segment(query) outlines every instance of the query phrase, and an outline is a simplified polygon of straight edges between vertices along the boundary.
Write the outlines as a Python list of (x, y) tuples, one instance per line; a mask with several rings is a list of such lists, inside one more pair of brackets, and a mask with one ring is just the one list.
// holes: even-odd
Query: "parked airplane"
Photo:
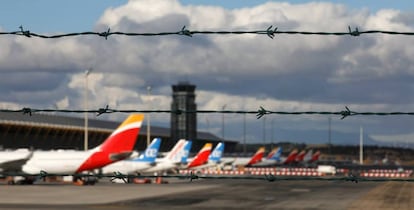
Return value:
[(101, 171), (102, 174), (111, 174), (115, 172), (118, 172), (124, 174), (130, 174), (142, 171), (149, 168), (153, 167), (155, 164), (155, 162), (161, 142), (161, 138), (154, 138), (150, 145), (148, 146), (144, 152), (137, 157), (132, 159), (127, 159), (116, 162), (108, 165), (102, 168)]
[(35, 151), (30, 159), (22, 166), (22, 171), (27, 174), (37, 174), (44, 172), (51, 174), (73, 174), (91, 170), (103, 167), (111, 163), (127, 158), (131, 154), (143, 121), (144, 115), (142, 114), (132, 114), (101, 144), (94, 148), (86, 151), (70, 151), (66, 150), (58, 151)]
[(181, 155), (181, 160), (179, 164), (183, 165), (187, 165), (188, 163), (188, 159), (189, 155), (192, 145), (192, 141), (188, 140), (187, 140), (183, 150), (181, 152), (180, 157)]
[(307, 151), (303, 150), (301, 152), (296, 155), (294, 162), (299, 163), (303, 162), (304, 160), (305, 154), (306, 156), (306, 152)]
[(200, 169), (214, 166), (220, 163), (221, 158), (224, 151), (224, 143), (221, 142), (216, 145), (215, 149), (211, 152), (212, 145), (209, 143), (205, 144), (205, 145), (199, 153), (194, 159), (187, 167), (187, 169)]
[(278, 147), (276, 148), (275, 148), (270, 152), (266, 158), (261, 161), (257, 163), (253, 164), (253, 166), (268, 166), (275, 165), (281, 162), (282, 147)]
[(265, 158), (268, 159), (275, 159), (279, 160), (281, 156), (282, 151), (282, 147), (277, 147), (273, 149), (272, 149), (271, 153), (270, 151), (267, 157)]
[(282, 156), (281, 161), (281, 163), (284, 164), (291, 164), (295, 163), (295, 160), (298, 154), (298, 150), (297, 149), (293, 149), (289, 154), (288, 156), (284, 158)]
[(306, 156), (305, 154), (304, 161), (306, 163), (314, 163), (318, 161), (320, 156), (320, 152), (319, 150), (313, 154), (312, 155), (313, 151), (311, 150), (309, 150), (307, 154)]
[[(295, 161), (299, 160), (304, 158), (298, 158), (298, 150), (296, 149), (292, 150), (287, 157), (285, 157), (281, 156), (282, 152), (282, 148), (280, 147), (275, 149), (274, 153), (269, 153), (268, 157), (269, 158), (255, 164), (252, 165), (255, 166), (262, 166), (279, 165), (283, 165), (296, 164), (299, 163)], [(305, 153), (303, 150), (303, 157)], [(270, 159), (269, 156), (272, 156)]]
[(156, 161), (156, 165), (152, 167), (144, 170), (141, 172), (146, 173), (162, 172), (174, 169), (179, 167), (179, 165), (182, 161), (186, 159), (185, 156), (189, 154), (191, 147), (192, 142), (181, 139), (176, 144), (172, 149), (164, 158), (158, 159)]
[(315, 153), (314, 154), (312, 149), (305, 153), (305, 150), (298, 154), (298, 150), (294, 149), (289, 155), (288, 157), (284, 158), (282, 158), (281, 163), (284, 164), (298, 164), (305, 165), (305, 166), (311, 163), (318, 161), (320, 155), (320, 151), (318, 151)]
[(206, 163), (198, 166), (191, 167), (190, 169), (194, 170), (198, 170), (200, 169), (213, 167), (217, 166), (221, 164), (221, 159), (224, 152), (224, 143), (221, 142), (217, 144), (215, 148), (210, 154)]
[(247, 157), (240, 157), (230, 158), (228, 157), (224, 158), (223, 156), (222, 161), (223, 159), (222, 163), (225, 165), (231, 164), (233, 166), (250, 166), (257, 163), (261, 161), (264, 155), (265, 151), (265, 147), (260, 147), (257, 151), (253, 156), (249, 158)]
[(221, 163), (221, 159), (224, 152), (225, 146), (226, 145), (222, 142), (219, 142), (216, 146), (215, 148), (209, 156), (208, 163), (204, 165), (207, 167), (210, 167), (215, 166)]

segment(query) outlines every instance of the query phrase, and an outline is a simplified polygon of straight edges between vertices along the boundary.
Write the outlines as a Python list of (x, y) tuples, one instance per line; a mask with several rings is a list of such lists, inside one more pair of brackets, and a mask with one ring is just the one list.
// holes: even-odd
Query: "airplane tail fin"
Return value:
[(247, 165), (252, 165), (261, 161), (264, 155), (265, 151), (265, 147), (260, 147), (257, 151), (252, 157), (248, 163)]
[(137, 139), (138, 134), (141, 128), (142, 122), (144, 119), (144, 114), (131, 114), (104, 142), (100, 145), (93, 149), (101, 151), (110, 154), (114, 154), (126, 152), (131, 152), (134, 146)]
[(296, 158), (297, 154), (298, 156), (298, 151), (297, 149), (293, 149), (289, 154), (287, 158), (285, 159), (284, 163), (286, 164), (290, 164), (294, 162)]
[(181, 161), (183, 152), (186, 142), (186, 140), (182, 139), (180, 139), (171, 150), (167, 155), (165, 158), (166, 158), (166, 160), (176, 163), (179, 163)]
[(315, 151), (315, 155), (314, 153), (310, 162), (315, 162), (319, 160), (320, 153), (319, 149), (316, 153)]
[(220, 162), (222, 155), (224, 151), (224, 144), (223, 142), (219, 142), (216, 146), (215, 148), (209, 156), (208, 160), (214, 162)]
[(144, 118), (144, 114), (131, 114), (118, 128), (114, 130), (110, 136), (101, 144), (91, 150), (92, 153), (90, 157), (78, 168), (76, 172), (80, 172), (86, 170), (90, 170), (96, 168), (102, 167), (114, 162), (124, 159), (130, 156), (132, 152), (134, 146)]
[(161, 138), (154, 138), (150, 145), (147, 147), (143, 154), (139, 155), (139, 157), (132, 160), (135, 161), (153, 162), (155, 162), (161, 142)]
[(183, 148), (181, 156), (181, 161), (179, 161), (183, 164), (186, 164), (187, 162), (188, 157), (191, 149), (192, 143), (192, 141), (191, 140), (187, 140), (184, 146), (184, 150)]
[(313, 151), (311, 148), (305, 155), (303, 159), (303, 163), (304, 161), (306, 163), (311, 161), (313, 155)]
[(267, 159), (269, 159), (274, 155), (278, 148), (275, 148), (271, 150), (266, 158)]
[(305, 154), (306, 156), (306, 152), (307, 151), (303, 150), (301, 152), (296, 155), (295, 160), (297, 162), (302, 162), (304, 159)]
[(207, 162), (209, 156), (211, 152), (212, 146), (212, 144), (210, 143), (206, 143), (203, 147), (194, 158), (190, 164), (189, 162), (188, 168), (189, 168), (201, 165)]
[(270, 154), (269, 152), (269, 154), (267, 158), (267, 159), (272, 160), (278, 160), (278, 162), (281, 158), (282, 151), (282, 147), (278, 147), (274, 149), (273, 150)]
[(131, 114), (104, 142), (100, 145), (93, 149), (98, 150), (110, 154), (116, 154), (126, 152), (131, 152), (134, 146), (144, 118), (144, 114)]

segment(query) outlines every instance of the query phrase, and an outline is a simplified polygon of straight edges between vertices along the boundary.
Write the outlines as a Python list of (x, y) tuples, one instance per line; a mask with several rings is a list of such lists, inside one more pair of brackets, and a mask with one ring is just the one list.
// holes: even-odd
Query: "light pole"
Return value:
[(92, 72), (92, 68), (90, 68), (85, 71), (85, 82), (84, 99), (84, 136), (84, 149), (85, 151), (88, 150), (88, 75)]
[(262, 145), (266, 148), (267, 147), (266, 142), (267, 144), (266, 139), (266, 118), (264, 115), (263, 120), (263, 132), (262, 130), (263, 134), (262, 132), (263, 138), (263, 144), (265, 145)]
[(329, 128), (328, 139), (328, 143), (329, 155), (332, 155), (331, 148), (332, 147), (331, 144), (331, 116), (329, 116), (328, 121)]
[(274, 142), (274, 119), (272, 119), (271, 122), (271, 127), (272, 125), (271, 130), (271, 149), (272, 149), (274, 145), (273, 146)]
[(222, 117), (222, 138), (224, 141), (224, 111), (226, 107), (226, 104), (222, 106), (222, 112), (223, 110)]
[(243, 154), (246, 155), (246, 114), (244, 114), (243, 117)]
[[(150, 142), (150, 114), (151, 114), (149, 111), (147, 118), (147, 147), (149, 146)], [(153, 109), (152, 108), (151, 91), (151, 86), (147, 86), (147, 90), (148, 100), (149, 100), (148, 102), (149, 110)]]

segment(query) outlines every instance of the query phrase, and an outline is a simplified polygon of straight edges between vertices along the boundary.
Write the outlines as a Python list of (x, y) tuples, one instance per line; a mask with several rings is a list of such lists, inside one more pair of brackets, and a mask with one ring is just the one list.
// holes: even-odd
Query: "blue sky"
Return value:
[(49, 0), (38, 0), (34, 1), (28, 0), (6, 0), (1, 1), (0, 14), (0, 24), (3, 30), (10, 31), (18, 30), (18, 28), (21, 24), (25, 28), (34, 32), (70, 32), (77, 31), (92, 30), (95, 23), (108, 7), (115, 7), (126, 3), (126, 0), (76, 0), (61, 1)]
[[(5, 31), (16, 31), (21, 24), (27, 30), (35, 32), (45, 33), (89, 31), (92, 31), (95, 23), (107, 8), (114, 7), (125, 4), (128, 0), (73, 0), (67, 1), (45, 0), (2, 0), (0, 10), (0, 26)], [(345, 4), (351, 8), (368, 8), (372, 13), (379, 9), (388, 8), (403, 10), (407, 10), (414, 7), (414, 1), (398, 1), (352, 0), (347, 1), (327, 1), (330, 2)], [(179, 0), (182, 4), (186, 5), (190, 4), (195, 5), (215, 5), (230, 9), (254, 6), (266, 2), (265, 0), (198, 0)], [(289, 0), (288, 2), (296, 4), (300, 3), (313, 2), (306, 0)]]

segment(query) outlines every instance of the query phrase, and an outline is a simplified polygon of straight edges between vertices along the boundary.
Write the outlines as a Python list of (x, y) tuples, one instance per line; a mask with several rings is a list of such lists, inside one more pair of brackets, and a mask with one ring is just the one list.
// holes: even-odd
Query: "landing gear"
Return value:
[(73, 176), (73, 182), (77, 185), (95, 185), (98, 181), (98, 179), (96, 177), (92, 176), (75, 176), (77, 175)]
[(34, 179), (33, 177), (14, 176), (9, 176), (11, 177), (7, 177), (7, 184), (10, 185), (29, 185), (33, 184), (35, 180)]

